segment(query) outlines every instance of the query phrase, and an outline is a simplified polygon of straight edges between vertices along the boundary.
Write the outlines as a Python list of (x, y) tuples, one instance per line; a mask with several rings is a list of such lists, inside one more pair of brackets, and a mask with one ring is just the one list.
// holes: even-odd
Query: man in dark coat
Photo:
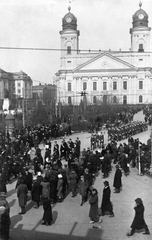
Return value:
[(110, 214), (109, 218), (110, 217), (114, 217), (113, 207), (111, 202), (110, 199), (111, 191), (109, 186), (109, 182), (107, 181), (105, 181), (104, 184), (103, 194), (102, 199), (101, 208), (102, 216), (104, 216), (106, 211), (108, 211)]
[(122, 178), (122, 173), (120, 169), (119, 170), (119, 165), (116, 165), (116, 171), (114, 177), (113, 187), (115, 188), (115, 193), (120, 193), (120, 189), (122, 185), (121, 176)]
[(128, 236), (132, 236), (135, 232), (136, 228), (137, 230), (144, 229), (145, 229), (145, 232), (143, 234), (149, 235), (150, 233), (150, 232), (146, 223), (144, 219), (144, 206), (142, 201), (141, 198), (137, 198), (136, 200), (135, 198), (135, 202), (136, 204), (134, 208), (135, 210), (135, 216), (131, 225), (131, 231), (126, 235)]

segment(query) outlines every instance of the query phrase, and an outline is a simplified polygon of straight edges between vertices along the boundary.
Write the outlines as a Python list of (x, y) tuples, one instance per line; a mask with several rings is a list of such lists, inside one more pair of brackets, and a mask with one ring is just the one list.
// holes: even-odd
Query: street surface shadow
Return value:
[(57, 211), (53, 211), (53, 215), (52, 213), (53, 217), (53, 225), (56, 221), (58, 216), (58, 212)]
[(14, 228), (14, 227), (18, 222), (22, 220), (22, 215), (17, 214), (19, 215), (15, 215), (11, 217), (11, 222), (10, 229)]
[(17, 191), (15, 189), (11, 189), (11, 190), (7, 192), (7, 197), (9, 197)]
[(33, 208), (34, 203), (32, 202), (34, 201), (30, 201), (26, 206), (26, 212)]
[(14, 199), (10, 202), (9, 201), (9, 206), (11, 209), (12, 205), (13, 207), (16, 201), (16, 199)]
[[(35, 228), (31, 230), (27, 230), (23, 229), (23, 224), (20, 224), (16, 227), (18, 228), (11, 229), (10, 234), (10, 239), (13, 240), (18, 240), (22, 239), (27, 240), (33, 239), (32, 240), (54, 240), (93, 240), (102, 240), (102, 232), (103, 232), (101, 228), (92, 228), (92, 225), (88, 230), (86, 234), (86, 236), (75, 236), (75, 232), (73, 236), (73, 230), (75, 229), (75, 225), (77, 225), (77, 223), (74, 223), (73, 227), (68, 235), (66, 234), (51, 233), (51, 228), (53, 228), (53, 225), (49, 226), (44, 226), (44, 231), (39, 231)], [(47, 228), (47, 233), (46, 231)]]

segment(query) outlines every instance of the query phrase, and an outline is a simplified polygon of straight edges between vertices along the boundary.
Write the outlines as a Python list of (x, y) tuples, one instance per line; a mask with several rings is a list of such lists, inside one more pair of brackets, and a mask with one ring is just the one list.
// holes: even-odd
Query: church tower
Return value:
[(68, 9), (69, 11), (62, 20), (62, 31), (60, 31), (61, 41), (61, 64), (60, 69), (63, 70), (67, 70), (75, 68), (77, 66), (76, 57), (78, 55), (79, 51), (79, 37), (80, 33), (77, 29), (77, 18), (70, 12), (71, 10), (71, 9), (70, 5)]
[(146, 51), (149, 56), (148, 52), (150, 51), (150, 33), (151, 29), (152, 28), (148, 27), (148, 14), (140, 7), (142, 7), (142, 3), (140, 1), (139, 6), (140, 8), (138, 9), (132, 17), (133, 21), (132, 24), (132, 28), (130, 29), (131, 39), (131, 51), (141, 53), (145, 52), (144, 56), (145, 54), (146, 56)]

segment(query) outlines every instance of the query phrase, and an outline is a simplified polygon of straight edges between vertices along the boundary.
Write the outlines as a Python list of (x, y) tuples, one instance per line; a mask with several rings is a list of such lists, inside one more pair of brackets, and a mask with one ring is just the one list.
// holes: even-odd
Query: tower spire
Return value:
[(139, 6), (141, 9), (142, 5), (142, 2), (140, 1)]

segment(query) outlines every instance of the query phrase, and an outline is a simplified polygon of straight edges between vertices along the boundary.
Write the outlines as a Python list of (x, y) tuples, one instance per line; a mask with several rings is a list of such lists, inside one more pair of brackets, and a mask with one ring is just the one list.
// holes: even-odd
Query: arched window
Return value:
[(113, 98), (113, 103), (117, 103), (117, 97), (115, 95)]
[(123, 104), (127, 104), (127, 96), (125, 94), (123, 97)]
[(142, 103), (143, 102), (143, 98), (140, 94), (139, 99), (139, 103)]
[(71, 104), (72, 102), (70, 95), (68, 98), (68, 104)]
[(96, 104), (97, 102), (97, 97), (95, 96), (93, 96), (93, 104)]
[(71, 42), (67, 42), (66, 47), (67, 45), (67, 53), (68, 55), (71, 54)]
[(107, 104), (107, 95), (104, 95), (103, 98), (103, 103), (106, 104)]

